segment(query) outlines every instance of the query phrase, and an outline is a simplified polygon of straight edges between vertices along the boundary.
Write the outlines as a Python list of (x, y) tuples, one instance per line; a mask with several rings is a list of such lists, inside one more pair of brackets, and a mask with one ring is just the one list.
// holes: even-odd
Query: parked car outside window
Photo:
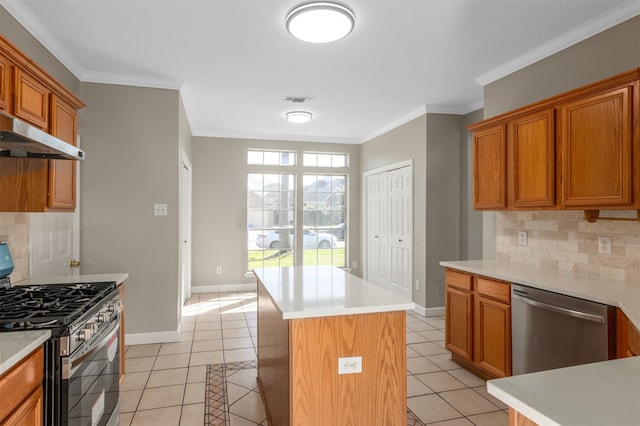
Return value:
[[(320, 233), (310, 230), (304, 230), (303, 235), (303, 248), (307, 249), (312, 248), (334, 248), (337, 242), (337, 238), (333, 235), (321, 232)], [(261, 248), (266, 249), (278, 249), (280, 245), (280, 240), (279, 231), (275, 230), (270, 230), (265, 233), (258, 235), (256, 239), (256, 245)], [(294, 244), (293, 237), (293, 231), (289, 231), (289, 243), (292, 248)]]

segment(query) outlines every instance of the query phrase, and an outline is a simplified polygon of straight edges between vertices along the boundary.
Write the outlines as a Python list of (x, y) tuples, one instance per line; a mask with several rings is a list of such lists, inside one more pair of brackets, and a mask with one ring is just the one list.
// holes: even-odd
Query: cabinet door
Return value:
[(508, 169), (510, 188), (510, 196), (509, 205), (515, 207), (552, 207), (555, 203), (555, 138), (554, 109), (549, 109), (516, 119), (509, 123), (508, 132), (508, 145), (509, 165)]
[(445, 343), (448, 350), (461, 356), (470, 361), (472, 358), (472, 335), (473, 331), (472, 320), (473, 293), (464, 291), (448, 286), (446, 287), (445, 306), (446, 311), (445, 320)]
[(626, 315), (618, 308), (616, 314), (616, 357), (618, 358), (631, 357), (640, 355), (640, 333), (630, 321)]
[(40, 426), (43, 424), (42, 401), (42, 387), (38, 387), (28, 398), (24, 400), (18, 408), (7, 418), (0, 422), (0, 426)]
[(506, 146), (505, 127), (503, 124), (479, 131), (474, 134), (474, 209), (505, 209), (507, 204), (506, 172)]
[(631, 206), (633, 202), (632, 195), (632, 85), (604, 93), (591, 96), (561, 106), (561, 118), (563, 161), (563, 202), (565, 206), (579, 208), (584, 207)]
[(511, 376), (511, 318), (510, 305), (478, 295), (476, 299), (476, 309), (474, 321), (475, 329), (475, 341), (476, 345), (474, 361), (483, 369), (496, 377)]
[(49, 102), (50, 90), (37, 80), (30, 75), (17, 68), (15, 70), (15, 86), (14, 109), (14, 115), (46, 131), (49, 127)]
[[(74, 210), (76, 202), (76, 161), (64, 160), (50, 160), (49, 171), (48, 198), (48, 208), (59, 209)], [(76, 110), (71, 106), (56, 96), (52, 94), (51, 111), (51, 134), (75, 146), (76, 144)]]
[(11, 101), (10, 103), (13, 83), (12, 76), (12, 70), (13, 64), (4, 56), (0, 55), (0, 110), (6, 111), (12, 114)]

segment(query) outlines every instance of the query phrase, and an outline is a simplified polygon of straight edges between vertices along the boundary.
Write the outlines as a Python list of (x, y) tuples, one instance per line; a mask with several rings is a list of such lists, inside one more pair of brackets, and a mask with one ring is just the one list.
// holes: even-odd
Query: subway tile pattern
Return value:
[[(127, 373), (121, 386), (120, 399), (121, 409), (120, 424), (124, 426), (164, 425), (169, 426), (227, 425), (234, 426), (266, 426), (266, 417), (256, 381), (256, 366), (257, 320), (255, 292), (194, 294), (184, 307), (183, 330), (181, 341), (172, 343), (126, 346)], [(444, 317), (424, 317), (408, 311), (407, 322), (407, 426), (487, 425), (500, 426), (508, 424), (508, 407), (487, 393), (485, 382), (451, 361), (450, 354), (444, 347)]]
[(13, 272), (10, 276), (11, 281), (15, 283), (29, 277), (29, 217), (27, 213), (12, 213), (2, 212), (0, 215), (0, 241), (7, 241), (11, 252), (15, 267)]
[[(497, 236), (496, 244), (497, 259), (536, 266), (543, 266), (568, 271), (584, 273), (591, 276), (614, 280), (625, 280), (631, 282), (640, 283), (640, 220), (622, 221), (600, 220), (594, 223), (589, 223), (584, 220), (583, 211), (517, 211), (517, 212), (497, 212), (496, 232)], [(598, 236), (612, 236), (612, 254), (598, 254)], [(636, 211), (601, 211), (601, 217), (636, 218)], [(527, 231), (528, 241), (527, 246), (519, 246), (518, 241), (518, 231)]]

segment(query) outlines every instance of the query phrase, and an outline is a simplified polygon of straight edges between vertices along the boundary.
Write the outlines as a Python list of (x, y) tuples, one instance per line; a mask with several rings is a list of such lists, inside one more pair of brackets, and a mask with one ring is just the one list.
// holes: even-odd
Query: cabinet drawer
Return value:
[(479, 277), (477, 280), (478, 293), (490, 298), (508, 303), (510, 303), (510, 284), (491, 280)]
[(451, 270), (445, 270), (445, 283), (450, 286), (458, 288), (469, 291), (473, 291), (473, 280), (471, 275), (466, 274)]
[(0, 377), (0, 395), (2, 395), (2, 404), (0, 404), (0, 420), (5, 418), (29, 396), (34, 390), (41, 386), (43, 378), (44, 362), (43, 349), (39, 348), (33, 352), (10, 370)]

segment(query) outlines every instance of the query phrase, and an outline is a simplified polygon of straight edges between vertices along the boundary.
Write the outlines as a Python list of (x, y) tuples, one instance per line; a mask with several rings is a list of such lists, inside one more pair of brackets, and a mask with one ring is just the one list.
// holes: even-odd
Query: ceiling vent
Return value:
[(297, 103), (299, 104), (304, 103), (313, 99), (315, 98), (311, 97), (287, 96), (284, 100), (288, 102)]

